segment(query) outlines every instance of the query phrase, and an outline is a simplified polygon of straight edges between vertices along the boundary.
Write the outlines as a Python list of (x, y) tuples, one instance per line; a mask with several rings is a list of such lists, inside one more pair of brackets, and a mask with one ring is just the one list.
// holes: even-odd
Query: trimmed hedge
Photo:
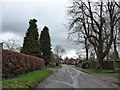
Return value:
[[(114, 70), (114, 61), (104, 61), (102, 62), (103, 68), (103, 69), (108, 70)], [(89, 62), (90, 68), (96, 68), (97, 62), (95, 61), (91, 61)], [(119, 61), (115, 61), (115, 67), (116, 69), (120, 69), (120, 59)]]
[(43, 69), (45, 67), (44, 60), (44, 59), (33, 56), (28, 55), (12, 51), (6, 50), (2, 50), (2, 78), (8, 78), (17, 76), (23, 74), (33, 71), (40, 69)]

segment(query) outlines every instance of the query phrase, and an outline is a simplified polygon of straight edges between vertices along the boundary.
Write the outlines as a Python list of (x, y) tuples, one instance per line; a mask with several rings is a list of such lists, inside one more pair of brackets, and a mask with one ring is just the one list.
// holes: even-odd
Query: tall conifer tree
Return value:
[(29, 21), (29, 27), (27, 31), (26, 36), (24, 38), (23, 46), (21, 50), (21, 54), (22, 53), (35, 56), (40, 57), (41, 55), (40, 48), (40, 44), (38, 40), (39, 35), (38, 32), (37, 23), (36, 25), (37, 21), (36, 19), (33, 19)]
[(48, 27), (45, 26), (43, 29), (43, 31), (41, 31), (40, 40), (41, 47), (42, 57), (43, 58), (45, 59), (45, 64), (47, 65), (51, 60), (51, 41), (49, 33), (49, 31)]

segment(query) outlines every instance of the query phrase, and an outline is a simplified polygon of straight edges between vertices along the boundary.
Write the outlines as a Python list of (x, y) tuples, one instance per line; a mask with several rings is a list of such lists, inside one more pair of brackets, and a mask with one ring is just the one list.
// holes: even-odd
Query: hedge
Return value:
[[(105, 70), (115, 70), (115, 69), (120, 69), (120, 60), (119, 61), (103, 61), (102, 64), (104, 70), (105, 69)], [(96, 68), (97, 66), (96, 65), (97, 65), (97, 62), (96, 61), (91, 61), (89, 62), (90, 68)], [(114, 66), (114, 64), (116, 65)], [(115, 68), (114, 68), (115, 67)]]
[(44, 59), (33, 56), (28, 55), (12, 51), (6, 50), (2, 50), (2, 78), (8, 78), (17, 76), (23, 74), (33, 71), (40, 69), (43, 69), (45, 67), (44, 60)]

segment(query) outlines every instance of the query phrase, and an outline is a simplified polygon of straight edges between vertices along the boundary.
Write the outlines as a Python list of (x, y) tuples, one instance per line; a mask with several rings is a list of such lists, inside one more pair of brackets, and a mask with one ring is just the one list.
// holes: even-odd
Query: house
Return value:
[(76, 64), (76, 60), (72, 58), (71, 58), (67, 60), (66, 59), (66, 64), (75, 65)]

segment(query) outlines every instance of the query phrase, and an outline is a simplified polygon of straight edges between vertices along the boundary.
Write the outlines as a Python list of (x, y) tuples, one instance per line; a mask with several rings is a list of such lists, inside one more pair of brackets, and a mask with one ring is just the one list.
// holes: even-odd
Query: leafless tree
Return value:
[[(83, 49), (85, 49), (86, 55), (86, 59), (85, 60), (87, 61), (89, 56), (89, 52), (90, 44), (86, 35), (81, 31), (79, 31), (83, 28), (79, 27), (79, 25), (77, 25), (74, 27), (74, 31), (72, 28), (73, 28), (73, 24), (75, 23), (70, 23), (69, 27), (68, 27), (70, 31), (69, 31), (68, 35), (68, 39), (75, 43), (75, 44), (79, 45), (83, 44), (83, 46), (84, 44)], [(77, 21), (77, 23), (78, 23), (78, 22)], [(79, 22), (79, 24), (80, 24), (80, 23)], [(71, 29), (72, 29), (72, 30), (71, 31)]]
[(80, 59), (81, 60), (82, 59), (82, 55), (80, 51), (76, 51), (76, 54), (79, 60)]
[(65, 49), (60, 46), (61, 45), (56, 45), (55, 50), (54, 48), (55, 55), (56, 53), (57, 58), (61, 58), (65, 53)]
[(10, 39), (6, 40), (2, 40), (3, 42), (3, 48), (6, 49), (14, 51), (18, 51), (19, 52), (21, 47), (19, 46), (21, 45), (17, 44), (17, 41), (13, 39)]
[(85, 2), (82, 0), (74, 0), (72, 1), (72, 5), (73, 6), (69, 7), (68, 14), (69, 15), (71, 16), (70, 21), (69, 28), (70, 26), (69, 32), (75, 33), (82, 34), (87, 37), (88, 41), (93, 45), (95, 52), (97, 56), (97, 66), (98, 68), (102, 68), (102, 62), (104, 58), (105, 58), (109, 51), (113, 42), (115, 27), (119, 21), (120, 19), (119, 15), (120, 13), (118, 10), (120, 8), (117, 6), (117, 2), (113, 0), (114, 1), (107, 0), (103, 2), (104, 1), (95, 2), (91, 2), (88, 0)]

